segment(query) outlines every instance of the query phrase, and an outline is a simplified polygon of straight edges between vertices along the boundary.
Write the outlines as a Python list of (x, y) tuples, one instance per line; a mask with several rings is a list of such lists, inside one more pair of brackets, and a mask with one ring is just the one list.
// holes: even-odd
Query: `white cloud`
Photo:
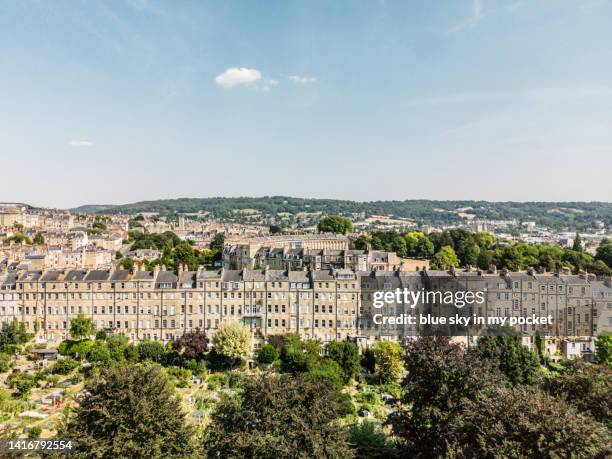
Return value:
[(288, 77), (289, 79), (290, 80), (296, 83), (305, 84), (312, 83), (317, 81), (317, 78), (313, 77), (296, 75), (292, 75)]
[(215, 82), (219, 85), (225, 88), (231, 88), (238, 85), (245, 84), (250, 84), (255, 82), (261, 80), (262, 76), (260, 71), (256, 69), (243, 68), (229, 68), (224, 72), (215, 78)]
[(278, 80), (270, 79), (266, 79), (264, 80), (263, 80), (261, 85), (259, 85), (256, 87), (258, 90), (265, 91), (270, 91), (273, 87), (278, 85), (279, 81)]
[(90, 141), (86, 140), (72, 140), (67, 143), (72, 147), (90, 147), (94, 145), (94, 143)]

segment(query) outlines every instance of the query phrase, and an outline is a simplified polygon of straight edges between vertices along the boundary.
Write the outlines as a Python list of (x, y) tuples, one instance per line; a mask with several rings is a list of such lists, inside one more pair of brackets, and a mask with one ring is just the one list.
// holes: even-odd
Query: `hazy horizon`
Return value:
[(270, 1), (265, 8), (248, 2), (158, 2), (153, 0), (26, 2), (0, 0), (0, 147), (2, 187), (0, 201), (16, 201), (44, 207), (71, 208), (90, 203), (120, 204), (185, 196), (289, 196), (366, 201), (407, 199), (568, 202), (612, 201), (612, 27), (612, 3), (598, 0), (541, 2), (469, 0), (444, 3), (381, 0), (368, 2)]
[(6, 200), (0, 201), (0, 204), (23, 204), (30, 205), (34, 207), (67, 210), (88, 206), (117, 206), (133, 204), (141, 202), (150, 202), (170, 200), (191, 199), (209, 199), (216, 198), (237, 199), (248, 198), (252, 199), (281, 197), (311, 200), (339, 200), (352, 201), (360, 203), (377, 202), (406, 201), (457, 202), (467, 202), (465, 201), (477, 202), (500, 203), (500, 204), (512, 202), (522, 204), (533, 202), (552, 204), (583, 203), (583, 204), (594, 203), (612, 203), (612, 201), (596, 200), (553, 201), (535, 200), (518, 201), (508, 200), (495, 201), (483, 199), (437, 199), (417, 198), (395, 199), (376, 199), (368, 200), (346, 199), (339, 199), (322, 196), (275, 195), (244, 195), (238, 196), (220, 195), (214, 196), (197, 197), (193, 196), (189, 197), (185, 196), (149, 199), (111, 203), (90, 202), (82, 203), (73, 206), (65, 207), (54, 205), (44, 205), (22, 200)]

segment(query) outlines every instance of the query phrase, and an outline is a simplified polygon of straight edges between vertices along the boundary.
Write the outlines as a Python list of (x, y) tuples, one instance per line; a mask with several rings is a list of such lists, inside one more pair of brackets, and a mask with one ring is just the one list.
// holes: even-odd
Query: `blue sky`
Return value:
[(32, 1), (0, 0), (0, 199), (64, 208), (86, 203), (123, 203), (148, 199), (181, 197), (286, 195), (366, 200), (427, 198), (436, 199), (537, 200), (612, 200), (612, 2), (596, 0), (570, 1), (263, 1)]

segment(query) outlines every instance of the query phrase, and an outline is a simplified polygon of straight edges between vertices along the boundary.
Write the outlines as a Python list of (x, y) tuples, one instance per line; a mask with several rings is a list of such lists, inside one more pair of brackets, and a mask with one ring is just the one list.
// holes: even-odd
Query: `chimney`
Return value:
[(534, 274), (534, 272), (533, 267), (529, 266), (527, 268), (527, 274), (531, 276), (535, 275)]
[(490, 264), (488, 269), (489, 273), (496, 274), (497, 272), (497, 268), (495, 264)]

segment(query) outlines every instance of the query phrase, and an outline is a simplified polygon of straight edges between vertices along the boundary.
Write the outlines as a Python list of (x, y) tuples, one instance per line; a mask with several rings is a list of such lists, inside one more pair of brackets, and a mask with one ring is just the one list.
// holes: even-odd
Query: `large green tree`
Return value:
[(597, 249), (596, 254), (596, 258), (602, 261), (608, 265), (606, 266), (612, 267), (612, 239), (604, 238), (600, 243), (599, 247)]
[(504, 375), (507, 382), (511, 385), (528, 384), (534, 384), (537, 380), (539, 367), (539, 363), (536, 357), (527, 347), (523, 345), (520, 337), (516, 336), (481, 336), (478, 340), (477, 347), (473, 350), (478, 354), (478, 358), (490, 360), (492, 365), (500, 370)]
[(60, 437), (75, 439), (77, 446), (76, 457), (81, 458), (187, 458), (192, 457), (192, 444), (193, 432), (187, 425), (181, 404), (164, 370), (156, 366), (146, 366), (135, 364), (113, 366), (103, 370), (100, 377), (93, 379), (87, 386), (88, 395), (83, 398), (69, 422), (59, 432)]
[(466, 399), (465, 407), (461, 414), (448, 426), (449, 445), (447, 451), (448, 457), (500, 457), (535, 458), (586, 458), (605, 457), (612, 452), (610, 448), (610, 435), (606, 428), (591, 418), (580, 413), (563, 399), (552, 397), (533, 387), (523, 386), (513, 389), (497, 386), (479, 393), (472, 399)]
[(548, 379), (544, 385), (545, 389), (551, 394), (566, 399), (580, 411), (607, 425), (612, 429), (612, 369), (604, 365), (594, 365), (577, 360), (565, 362), (562, 370), (554, 377)]
[(234, 361), (246, 358), (251, 351), (251, 336), (249, 330), (241, 324), (237, 323), (229, 323), (227, 324), (222, 324), (217, 331), (213, 339), (214, 349), (216, 353)]
[(460, 262), (454, 249), (451, 246), (447, 245), (441, 248), (432, 258), (431, 263), (432, 268), (437, 269), (449, 269), (453, 267), (458, 267)]
[(467, 353), (460, 345), (451, 343), (448, 337), (421, 337), (407, 344), (405, 361), (407, 373), (402, 383), (405, 393), (401, 407), (390, 415), (389, 421), (398, 440), (400, 449), (404, 457), (448, 457), (452, 451), (448, 448), (454, 441), (452, 425), (464, 410), (466, 399), (476, 397), (478, 392), (498, 382), (500, 377), (473, 353)]
[(84, 314), (80, 312), (76, 317), (72, 318), (70, 322), (70, 335), (72, 338), (77, 340), (86, 339), (95, 334), (95, 326), (92, 319)]
[(319, 222), (317, 228), (319, 232), (327, 232), (340, 234), (344, 234), (351, 233), (353, 230), (352, 222), (347, 218), (336, 215), (332, 215), (322, 218)]
[(612, 367), (612, 333), (606, 332), (604, 331), (598, 335), (595, 341), (595, 359), (597, 363), (607, 365)]
[(221, 404), (213, 415), (213, 420), (205, 435), (204, 448), (209, 458), (276, 458), (280, 459), (341, 458), (353, 458), (353, 452), (349, 445), (347, 433), (337, 421), (340, 415), (341, 406), (339, 393), (328, 384), (308, 382), (300, 376), (284, 375), (274, 375), (266, 377), (247, 379), (241, 397), (237, 400), (231, 400)]
[(327, 346), (327, 351), (328, 357), (337, 362), (342, 369), (344, 377), (344, 381), (347, 382), (358, 375), (360, 368), (359, 353), (357, 344), (351, 341), (330, 341)]
[(389, 341), (382, 341), (380, 342), (376, 342), (373, 346), (375, 357), (375, 366), (376, 372), (381, 382), (385, 383), (396, 382), (401, 376), (404, 370), (402, 359), (402, 348), (396, 343)]

